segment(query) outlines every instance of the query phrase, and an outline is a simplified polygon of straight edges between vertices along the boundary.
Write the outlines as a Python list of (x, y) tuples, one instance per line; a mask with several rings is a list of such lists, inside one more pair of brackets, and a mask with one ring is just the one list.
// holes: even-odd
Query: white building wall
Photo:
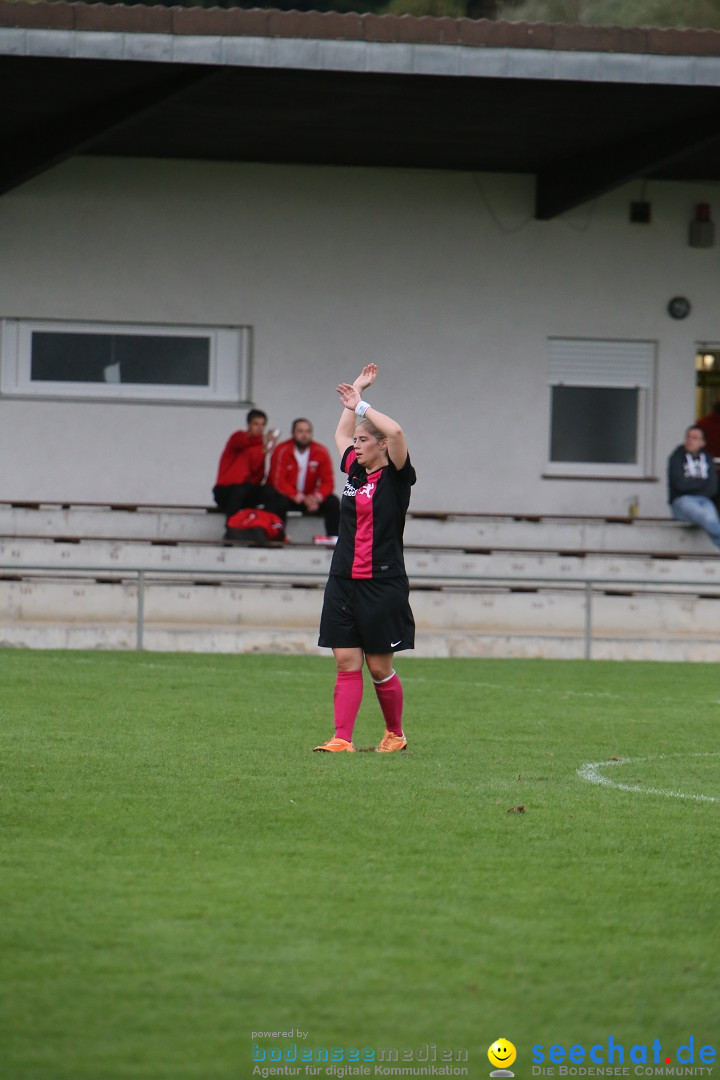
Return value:
[[(286, 434), (293, 416), (310, 416), (318, 438), (330, 444), (339, 411), (334, 387), (370, 359), (378, 362), (382, 375), (368, 398), (404, 424), (419, 477), (413, 500), (414, 509), (625, 514), (631, 496), (639, 495), (641, 514), (665, 514), (664, 460), (694, 417), (694, 343), (720, 340), (717, 249), (690, 249), (686, 231), (695, 204), (717, 196), (717, 185), (650, 183), (644, 188), (654, 216), (649, 226), (628, 223), (629, 201), (640, 196), (640, 184), (631, 185), (552, 222), (533, 221), (533, 178), (406, 170), (331, 168), (77, 158), (0, 197), (0, 316), (159, 323), (250, 324), (254, 329), (253, 399)], [(245, 408), (4, 399), (0, 397), (0, 499), (209, 503), (219, 455), (229, 433), (244, 424)], [(550, 425), (545, 343), (548, 336), (653, 339), (659, 344), (653, 482), (543, 479)], [(673, 322), (665, 310), (670, 296), (686, 295), (694, 306), (688, 319)]]

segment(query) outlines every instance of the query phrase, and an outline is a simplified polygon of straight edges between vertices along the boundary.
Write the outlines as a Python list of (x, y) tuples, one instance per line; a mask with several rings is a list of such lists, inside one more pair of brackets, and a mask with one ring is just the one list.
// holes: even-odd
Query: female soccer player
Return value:
[(331, 752), (354, 751), (352, 736), (363, 693), (362, 665), (367, 663), (387, 728), (377, 750), (384, 753), (407, 749), (407, 742), (402, 728), (403, 688), (392, 664), (394, 652), (414, 647), (414, 621), (409, 602), (409, 587), (404, 565), (403, 540), (405, 517), (416, 476), (409, 457), (404, 434), (398, 423), (363, 400), (361, 394), (374, 382), (378, 371), (376, 364), (368, 364), (352, 385), (343, 383), (336, 388), (344, 406), (335, 437), (347, 481), (342, 495), (340, 529), (326, 588), (320, 627), (319, 646), (333, 648), (337, 669), (334, 697), (335, 736), (314, 750)]

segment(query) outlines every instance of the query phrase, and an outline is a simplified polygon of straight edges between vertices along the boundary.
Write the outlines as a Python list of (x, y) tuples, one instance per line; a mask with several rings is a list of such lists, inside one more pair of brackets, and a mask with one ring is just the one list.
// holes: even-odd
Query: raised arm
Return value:
[(349, 411), (344, 406), (335, 433), (335, 440), (337, 448), (341, 458), (352, 443), (356, 419), (354, 412)]
[[(400, 469), (405, 465), (408, 454), (407, 444), (403, 430), (397, 422), (370, 405), (363, 414), (388, 440), (388, 455), (396, 468)], [(360, 391), (356, 385), (341, 384), (337, 389), (343, 403), (345, 413), (350, 417), (351, 436), (354, 429), (356, 421), (355, 408), (362, 401)], [(343, 417), (339, 424), (343, 423)]]
[[(344, 406), (335, 433), (335, 442), (341, 457), (352, 443), (357, 418), (354, 413), (354, 408), (349, 412)], [(352, 385), (358, 392), (358, 402), (361, 398), (362, 392), (375, 381), (378, 371), (377, 365), (373, 363), (364, 366), (361, 372)]]
[(359, 376), (354, 380), (353, 385), (361, 394), (366, 389), (375, 381), (378, 373), (378, 368), (376, 364), (370, 363), (363, 368)]

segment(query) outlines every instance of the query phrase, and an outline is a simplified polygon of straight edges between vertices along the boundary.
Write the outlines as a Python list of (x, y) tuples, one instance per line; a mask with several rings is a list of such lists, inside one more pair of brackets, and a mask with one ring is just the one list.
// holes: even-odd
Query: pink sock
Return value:
[(402, 723), (403, 701), (403, 692), (402, 685), (397, 675), (394, 671), (391, 676), (382, 682), (375, 682), (375, 689), (385, 721), (387, 730), (399, 736), (403, 736)]
[(334, 692), (334, 707), (335, 735), (351, 743), (355, 723), (363, 695), (363, 679), (361, 670), (346, 672), (338, 672)]

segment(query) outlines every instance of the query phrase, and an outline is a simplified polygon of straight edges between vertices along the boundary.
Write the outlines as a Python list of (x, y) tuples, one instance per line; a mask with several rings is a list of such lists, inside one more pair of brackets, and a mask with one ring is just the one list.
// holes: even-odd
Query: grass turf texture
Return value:
[[(716, 748), (720, 704), (713, 665), (400, 659), (410, 749), (407, 754), (312, 754), (309, 748), (331, 734), (332, 660), (320, 658), (5, 651), (0, 653), (1, 789), (0, 1074), (7, 1080), (243, 1080), (252, 1076), (250, 1031), (303, 1029), (309, 1047), (465, 1047), (470, 1053), (470, 1076), (488, 1075), (487, 1047), (501, 1035), (517, 1045), (516, 1076), (529, 1076), (531, 1045), (621, 1042), (626, 1048), (658, 1038), (669, 1057), (693, 1034), (696, 1047), (717, 1043), (717, 834), (720, 806), (589, 785), (575, 771), (587, 761), (667, 755), (605, 772), (615, 780), (720, 797)], [(383, 729), (369, 681), (355, 735), (358, 746), (377, 742)], [(257, 1040), (265, 1049), (283, 1040)]]

